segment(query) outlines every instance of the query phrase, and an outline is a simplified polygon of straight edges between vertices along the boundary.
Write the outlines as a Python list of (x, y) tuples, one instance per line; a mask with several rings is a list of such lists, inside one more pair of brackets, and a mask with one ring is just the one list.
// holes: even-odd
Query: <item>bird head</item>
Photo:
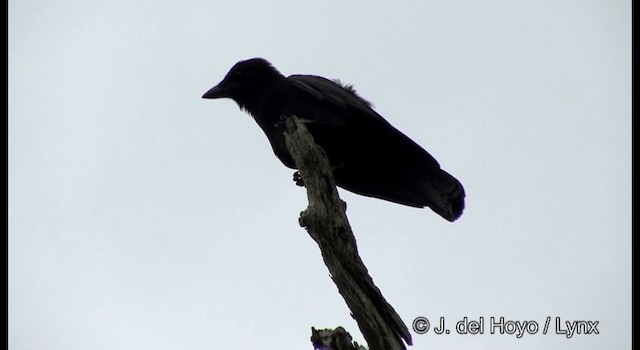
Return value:
[(262, 58), (252, 58), (235, 64), (220, 83), (207, 91), (202, 97), (206, 99), (229, 98), (233, 99), (242, 108), (246, 108), (250, 109), (252, 103), (259, 100), (260, 94), (264, 92), (269, 86), (280, 79), (284, 78), (268, 61)]

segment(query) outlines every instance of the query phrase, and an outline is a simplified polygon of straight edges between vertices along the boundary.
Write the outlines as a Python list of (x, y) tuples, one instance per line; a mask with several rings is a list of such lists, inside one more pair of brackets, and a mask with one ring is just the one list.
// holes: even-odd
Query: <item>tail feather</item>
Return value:
[(333, 173), (337, 186), (361, 195), (378, 198), (405, 205), (420, 208), (428, 207), (445, 219), (452, 222), (460, 217), (464, 208), (465, 191), (461, 183), (448, 173), (440, 169), (417, 167), (399, 171), (395, 170), (387, 171), (368, 167), (346, 164), (334, 169)]
[(435, 212), (452, 223), (462, 215), (464, 208), (465, 191), (461, 183), (447, 172), (440, 170), (441, 174), (437, 178), (438, 180), (425, 184), (427, 188), (425, 189), (427, 205)]

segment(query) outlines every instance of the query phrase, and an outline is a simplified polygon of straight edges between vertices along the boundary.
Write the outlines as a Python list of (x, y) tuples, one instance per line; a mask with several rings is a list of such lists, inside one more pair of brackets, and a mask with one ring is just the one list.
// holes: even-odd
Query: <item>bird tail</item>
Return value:
[(439, 170), (439, 175), (430, 177), (429, 183), (425, 185), (424, 194), (425, 192), (427, 205), (435, 212), (448, 221), (453, 222), (461, 216), (465, 205), (464, 201), (465, 197), (465, 192), (461, 183), (452, 176), (443, 170)]

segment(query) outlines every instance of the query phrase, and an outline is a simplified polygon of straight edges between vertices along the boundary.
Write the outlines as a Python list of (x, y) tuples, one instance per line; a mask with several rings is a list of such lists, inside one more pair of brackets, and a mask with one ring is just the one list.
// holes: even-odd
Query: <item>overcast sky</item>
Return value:
[[(444, 316), (450, 335), (413, 334), (415, 349), (630, 349), (631, 340), (631, 1), (528, 0), (371, 2), (367, 1), (165, 1), (9, 0), (9, 236), (9, 350), (310, 349), (310, 328), (344, 326), (360, 343), (364, 340), (323, 264), (318, 247), (296, 221), (306, 204), (306, 192), (292, 182), (292, 172), (277, 161), (257, 124), (231, 101), (200, 99), (239, 60), (259, 56), (269, 59), (283, 74), (313, 73), (353, 84), (387, 120), (425, 148), (466, 187), (468, 205), (460, 220), (451, 224), (429, 210), (406, 207), (341, 191), (363, 260), (379, 288), (409, 326), (420, 315), (435, 323)], [(491, 316), (516, 321), (536, 321), (538, 334), (489, 334)], [(596, 322), (599, 334), (555, 335), (555, 318)], [(486, 319), (484, 335), (459, 335), (454, 324), (464, 317)], [(548, 316), (552, 321), (547, 335), (541, 330)]]

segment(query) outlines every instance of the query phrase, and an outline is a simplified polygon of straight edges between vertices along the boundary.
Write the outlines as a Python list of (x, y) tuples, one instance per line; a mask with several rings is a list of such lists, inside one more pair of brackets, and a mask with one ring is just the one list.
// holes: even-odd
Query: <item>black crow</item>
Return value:
[(313, 75), (292, 75), (286, 78), (266, 60), (261, 58), (254, 58), (236, 63), (220, 83), (206, 92), (202, 97), (210, 99), (221, 98), (231, 98), (244, 110), (251, 114), (266, 135), (276, 156), (289, 168), (295, 169), (296, 165), (289, 153), (284, 141), (282, 117), (294, 115), (303, 121), (316, 142), (327, 153), (337, 185), (352, 192), (414, 207), (429, 207), (448, 221), (454, 221), (463, 213), (465, 192), (459, 181), (443, 170), (435, 159), (425, 150), (390, 124), (381, 116), (373, 110), (371, 104), (358, 95), (352, 86)]

